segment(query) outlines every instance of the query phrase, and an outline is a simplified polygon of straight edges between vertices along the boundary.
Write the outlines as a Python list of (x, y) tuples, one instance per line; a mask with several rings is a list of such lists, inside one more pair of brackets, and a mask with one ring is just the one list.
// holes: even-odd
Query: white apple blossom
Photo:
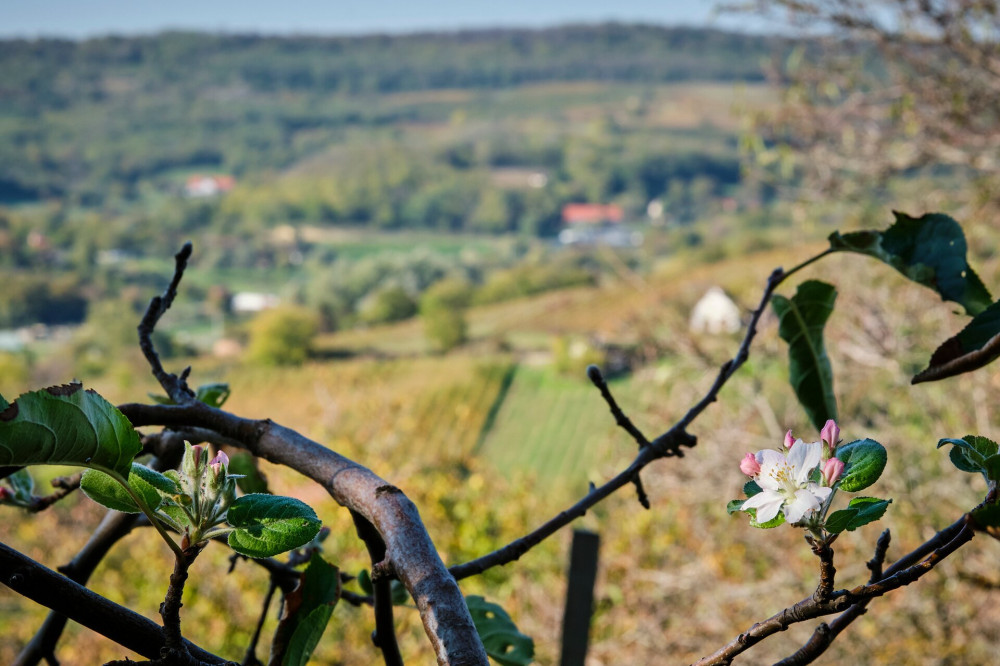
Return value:
[(789, 523), (796, 523), (820, 509), (832, 492), (832, 488), (822, 486), (809, 480), (810, 473), (820, 465), (823, 449), (823, 442), (804, 443), (800, 438), (794, 442), (786, 454), (775, 450), (766, 449), (757, 453), (755, 458), (761, 469), (754, 479), (763, 490), (741, 504), (741, 510), (756, 509), (756, 519), (758, 523), (765, 523), (776, 517), (781, 510)]

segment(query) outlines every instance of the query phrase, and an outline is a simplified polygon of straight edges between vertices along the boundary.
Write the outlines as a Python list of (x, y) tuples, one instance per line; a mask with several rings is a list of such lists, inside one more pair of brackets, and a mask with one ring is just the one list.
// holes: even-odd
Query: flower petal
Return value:
[(757, 459), (761, 468), (756, 478), (758, 485), (767, 490), (776, 491), (780, 489), (780, 485), (777, 479), (781, 470), (787, 467), (787, 462), (784, 454), (780, 452), (770, 449), (766, 449), (757, 453)]
[(780, 494), (771, 490), (766, 489), (745, 501), (740, 508), (741, 510), (756, 509), (756, 521), (759, 523), (765, 523), (773, 519), (778, 513), (784, 501), (784, 497)]
[(804, 489), (813, 495), (821, 502), (825, 501), (834, 490), (830, 487), (824, 487), (814, 483), (808, 483)]
[(818, 442), (806, 443), (798, 440), (788, 453), (788, 464), (792, 466), (793, 470), (793, 474), (796, 485), (800, 486), (804, 484), (808, 481), (810, 472), (820, 464), (822, 455), (822, 443)]
[(801, 489), (795, 492), (795, 499), (787, 504), (784, 509), (786, 520), (791, 523), (799, 522), (806, 514), (811, 513), (820, 507), (820, 503), (817, 497), (807, 490)]

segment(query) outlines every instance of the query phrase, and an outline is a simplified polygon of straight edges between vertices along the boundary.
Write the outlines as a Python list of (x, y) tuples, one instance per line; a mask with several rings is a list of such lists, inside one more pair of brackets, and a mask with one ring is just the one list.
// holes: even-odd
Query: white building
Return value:
[(695, 305), (691, 313), (689, 328), (694, 333), (718, 334), (723, 333), (734, 333), (740, 330), (741, 326), (739, 307), (730, 299), (720, 287), (713, 285)]

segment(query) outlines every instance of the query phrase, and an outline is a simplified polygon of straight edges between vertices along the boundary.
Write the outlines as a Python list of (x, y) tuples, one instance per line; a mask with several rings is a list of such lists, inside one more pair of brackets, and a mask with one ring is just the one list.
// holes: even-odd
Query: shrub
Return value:
[(319, 329), (319, 317), (309, 309), (299, 306), (285, 306), (266, 311), (255, 317), (250, 329), (249, 358), (255, 362), (267, 365), (290, 365), (299, 364), (306, 360), (313, 340)]

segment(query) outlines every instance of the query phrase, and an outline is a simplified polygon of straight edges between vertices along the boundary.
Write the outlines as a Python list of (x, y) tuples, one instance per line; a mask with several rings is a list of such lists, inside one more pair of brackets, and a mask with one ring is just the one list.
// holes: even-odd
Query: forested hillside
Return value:
[[(552, 239), (562, 228), (561, 207), (572, 202), (612, 203), (623, 210), (626, 223), (648, 223), (647, 207), (654, 199), (663, 211), (655, 223), (679, 228), (723, 209), (753, 212), (773, 194), (765, 185), (743, 179), (738, 145), (742, 129), (738, 103), (757, 109), (776, 97), (762, 80), (762, 62), (787, 50), (785, 40), (694, 29), (611, 24), (557, 28), (360, 37), (273, 37), (180, 33), (74, 41), (0, 41), (0, 275), (10, 287), (0, 298), (0, 327), (81, 322), (94, 302), (121, 296), (121, 288), (153, 279), (169, 256), (161, 250), (194, 239), (200, 267), (229, 273), (202, 272), (206, 284), (235, 289), (276, 285), (270, 269), (282, 270), (282, 296), (318, 308), (328, 328), (384, 319), (363, 311), (386, 291), (406, 289), (410, 313), (423, 290), (449, 272), (481, 286), (493, 272), (519, 264), (538, 238)], [(485, 237), (488, 250), (475, 257), (441, 234)], [(509, 295), (538, 291), (552, 281), (535, 276), (500, 289)], [(191, 182), (207, 176), (225, 184), (216, 191), (192, 191)], [(668, 245), (698, 245), (702, 232), (688, 228)], [(577, 277), (584, 258), (555, 262)], [(399, 249), (427, 249), (418, 256), (376, 257)], [(514, 234), (523, 244), (499, 249), (493, 241)], [(400, 232), (424, 234), (399, 241)], [(534, 253), (535, 265), (553, 264)]]
[(336, 37), (276, 37), (174, 33), (143, 37), (110, 37), (79, 42), (53, 40), (0, 42), (0, 202), (68, 195), (90, 205), (113, 198), (115, 188), (134, 196), (140, 183), (176, 168), (222, 169), (239, 174), (284, 166), (337, 138), (334, 132), (356, 126), (373, 127), (438, 119), (435, 107), (373, 103), (376, 96), (399, 92), (456, 89), (487, 90), (554, 81), (592, 81), (658, 84), (682, 81), (760, 81), (762, 59), (785, 47), (779, 39), (702, 30), (607, 24), (542, 30), (504, 30), (394, 36)]

